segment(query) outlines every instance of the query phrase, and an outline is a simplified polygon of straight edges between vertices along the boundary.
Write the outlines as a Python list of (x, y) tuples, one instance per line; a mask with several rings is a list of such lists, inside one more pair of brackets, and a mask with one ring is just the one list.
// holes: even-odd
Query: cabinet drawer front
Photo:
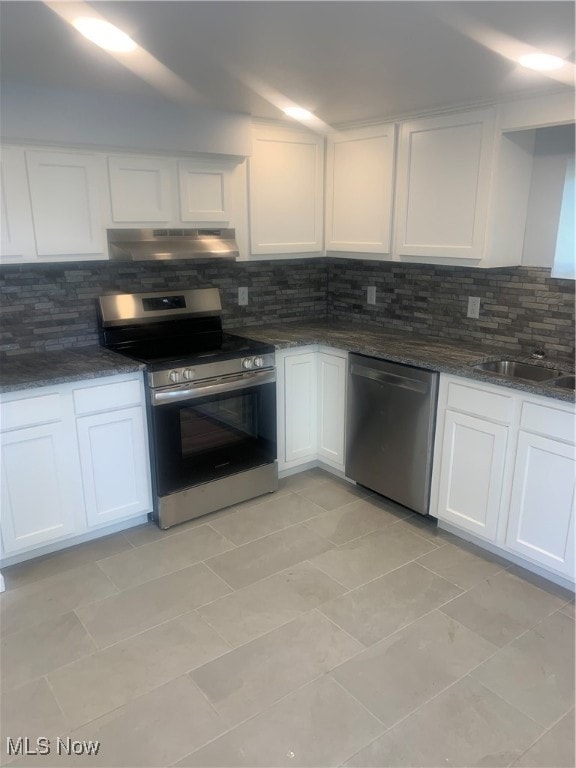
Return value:
[(136, 379), (119, 383), (108, 384), (82, 388), (74, 391), (74, 407), (76, 415), (82, 415), (141, 403), (140, 381)]
[(526, 430), (546, 435), (558, 439), (574, 443), (576, 423), (575, 414), (566, 411), (562, 409), (541, 405), (529, 402), (525, 402), (522, 407), (521, 422), (521, 427)]
[(4, 431), (17, 428), (58, 421), (62, 419), (60, 394), (51, 394), (2, 403), (0, 407), (0, 429)]
[(450, 408), (469, 413), (498, 422), (510, 423), (513, 413), (513, 397), (462, 384), (450, 383), (448, 389), (447, 405)]

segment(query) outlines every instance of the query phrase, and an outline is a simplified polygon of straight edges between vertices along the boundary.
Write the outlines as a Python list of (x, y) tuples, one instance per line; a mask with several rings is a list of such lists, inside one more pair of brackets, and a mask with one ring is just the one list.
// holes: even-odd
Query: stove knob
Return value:
[(183, 370), (183, 375), (182, 373), (184, 380), (185, 380), (189, 381), (193, 379), (195, 375), (195, 373), (194, 369), (188, 368), (187, 368)]
[(169, 377), (170, 382), (174, 383), (178, 383), (180, 379), (180, 375), (179, 371), (175, 370), (174, 370), (170, 372)]
[(264, 361), (262, 357), (259, 356), (254, 358), (254, 367), (259, 368), (263, 367), (264, 363)]
[(242, 360), (242, 368), (243, 368), (247, 370), (252, 369), (253, 365), (253, 360), (250, 358), (246, 358)]

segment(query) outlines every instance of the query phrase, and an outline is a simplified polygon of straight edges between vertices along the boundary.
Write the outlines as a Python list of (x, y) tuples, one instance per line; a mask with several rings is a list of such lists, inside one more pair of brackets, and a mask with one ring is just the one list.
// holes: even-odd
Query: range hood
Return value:
[(107, 229), (107, 235), (110, 260), (133, 261), (174, 260), (193, 259), (234, 258), (239, 256), (238, 246), (235, 239), (235, 230), (231, 228), (199, 229)]

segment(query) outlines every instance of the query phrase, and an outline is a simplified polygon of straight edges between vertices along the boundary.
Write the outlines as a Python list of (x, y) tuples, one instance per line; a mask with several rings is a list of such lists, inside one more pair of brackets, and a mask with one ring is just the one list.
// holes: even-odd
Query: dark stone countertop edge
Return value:
[(416, 336), (406, 331), (390, 331), (372, 326), (356, 325), (343, 326), (335, 323), (293, 323), (295, 324), (234, 328), (230, 332), (273, 345), (277, 350), (312, 345), (320, 345), (366, 355), (465, 378), (570, 403), (575, 402), (575, 392), (521, 379), (510, 379), (486, 372), (475, 370), (472, 364), (500, 359), (511, 359), (560, 369), (567, 374), (575, 373), (566, 361), (557, 362), (552, 360), (537, 361), (517, 355), (501, 349), (471, 344), (467, 345), (438, 338)]
[(31, 353), (11, 358), (0, 363), (0, 394), (4, 394), (21, 391), (98, 378), (144, 371), (144, 365), (96, 345), (91, 346), (39, 353)]

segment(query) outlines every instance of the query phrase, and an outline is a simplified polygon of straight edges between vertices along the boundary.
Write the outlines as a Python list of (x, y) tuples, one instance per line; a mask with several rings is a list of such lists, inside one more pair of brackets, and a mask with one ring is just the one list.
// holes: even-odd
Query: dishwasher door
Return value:
[(347, 411), (346, 475), (360, 484), (421, 514), (428, 514), (438, 382), (438, 373), (355, 354), (349, 356)]

